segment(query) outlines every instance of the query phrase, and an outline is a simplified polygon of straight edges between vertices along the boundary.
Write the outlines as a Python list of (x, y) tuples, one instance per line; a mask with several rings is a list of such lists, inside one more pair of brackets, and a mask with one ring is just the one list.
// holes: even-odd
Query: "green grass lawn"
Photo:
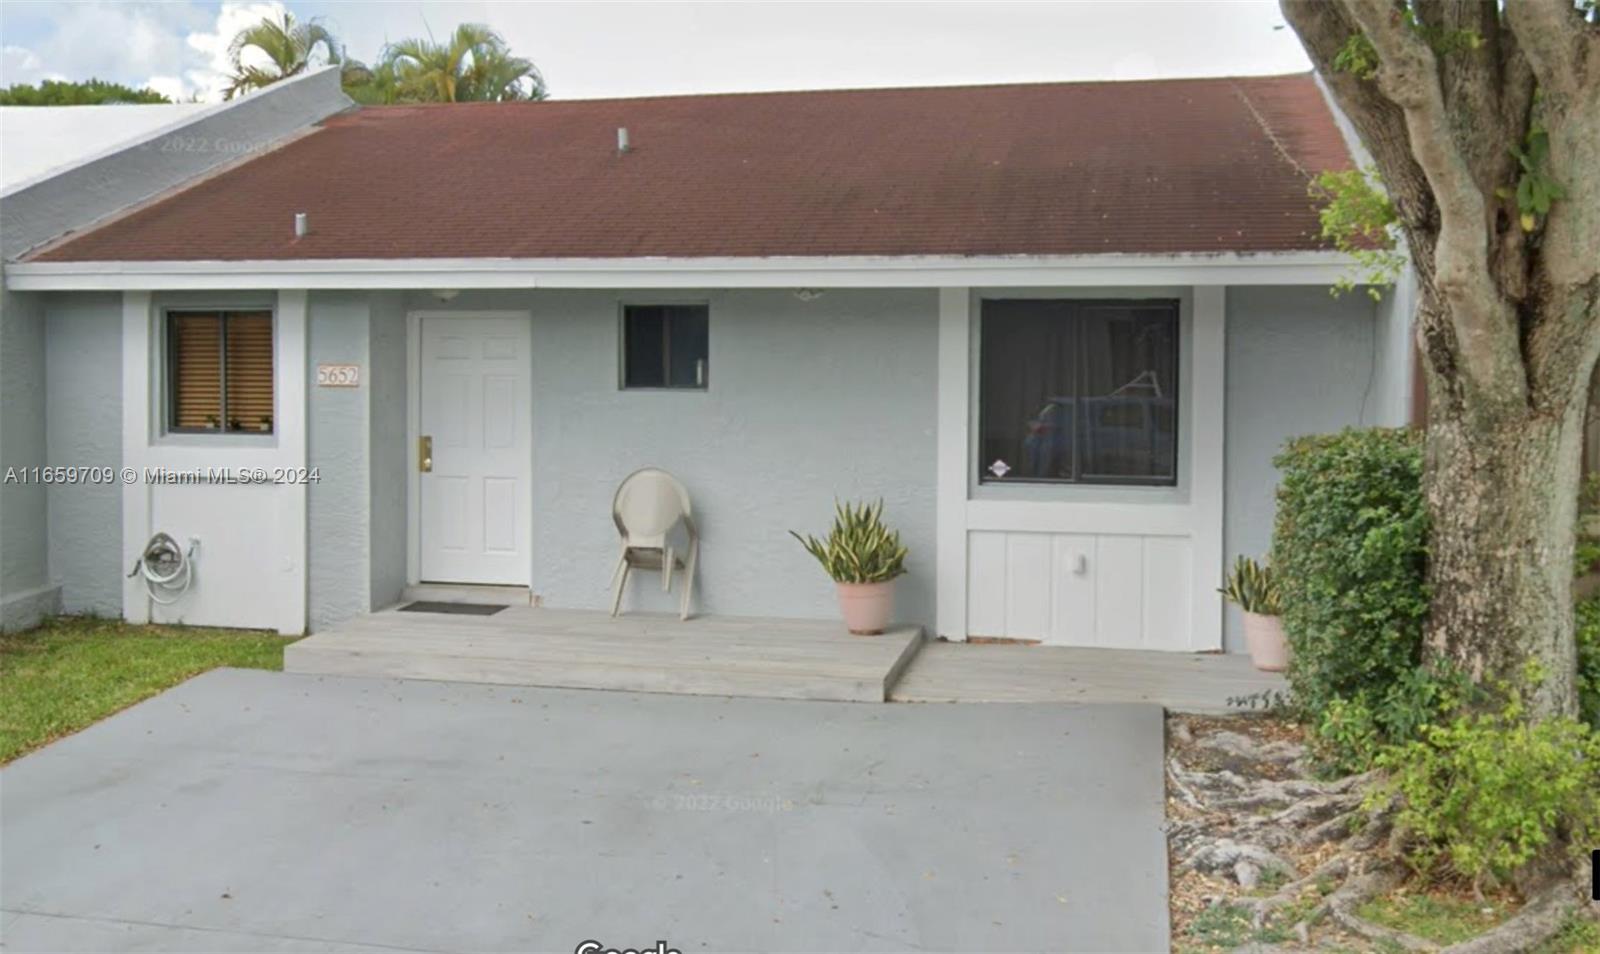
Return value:
[(284, 648), (292, 639), (262, 632), (177, 626), (131, 625), (112, 620), (61, 617), (28, 632), (0, 635), (0, 764), (62, 737), (207, 670), (223, 666), (281, 670)]

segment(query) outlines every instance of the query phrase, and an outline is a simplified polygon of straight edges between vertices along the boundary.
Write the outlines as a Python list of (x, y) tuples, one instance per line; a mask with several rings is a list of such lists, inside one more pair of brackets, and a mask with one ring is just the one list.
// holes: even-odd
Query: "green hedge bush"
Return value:
[(1428, 521), (1421, 488), (1422, 462), (1421, 435), (1409, 429), (1349, 429), (1337, 434), (1293, 439), (1274, 462), (1281, 471), (1271, 560), (1280, 581), (1280, 602), (1292, 654), (1288, 675), (1296, 704), (1304, 711), (1325, 762), (1335, 769), (1364, 770), (1381, 745), (1413, 738), (1452, 696), (1435, 677), (1420, 670), (1422, 629), (1430, 605), (1425, 580)]

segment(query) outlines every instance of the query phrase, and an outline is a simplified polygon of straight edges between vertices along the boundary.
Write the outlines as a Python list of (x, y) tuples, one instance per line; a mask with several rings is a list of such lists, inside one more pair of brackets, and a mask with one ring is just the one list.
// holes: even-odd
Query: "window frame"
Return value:
[[(267, 306), (229, 305), (218, 307), (186, 304), (162, 307), (161, 312), (161, 391), (163, 402), (161, 421), (163, 435), (198, 435), (237, 440), (243, 438), (277, 438), (279, 423), (279, 397), (277, 385), (278, 359), (278, 325), (276, 308)], [(234, 315), (267, 315), (271, 338), (272, 421), (270, 430), (249, 429), (229, 430), (227, 426), (227, 317)], [(219, 358), (219, 427), (215, 429), (200, 427), (181, 427), (176, 424), (178, 376), (176, 372), (176, 336), (172, 331), (174, 318), (185, 316), (215, 316), (219, 324), (218, 340)]]
[[(1126, 488), (1175, 489), (1182, 485), (1184, 418), (1185, 403), (1183, 366), (1185, 353), (1183, 300), (1173, 296), (1146, 298), (1114, 297), (1076, 297), (1041, 295), (996, 295), (978, 299), (973, 346), (973, 429), (972, 462), (978, 487), (995, 488), (1026, 486), (1073, 488)], [(1073, 478), (1023, 477), (997, 477), (989, 472), (984, 452), (987, 441), (983, 411), (984, 389), (984, 330), (988, 303), (1005, 301), (1049, 302), (1064, 305), (1070, 310), (1104, 307), (1164, 307), (1169, 311), (1173, 332), (1172, 413), (1173, 417), (1172, 456), (1173, 464), (1171, 476), (1153, 477), (1111, 475), (1085, 476), (1078, 432), (1073, 433)], [(1075, 334), (1074, 398), (1081, 399), (1088, 368), (1088, 353), (1082, 345), (1084, 334), (1080, 325)]]
[[(642, 300), (622, 301), (618, 303), (617, 322), (618, 390), (628, 392), (652, 392), (703, 393), (710, 390), (710, 373), (711, 302), (703, 300)], [(699, 308), (704, 310), (706, 321), (706, 353), (700, 383), (688, 385), (628, 385), (628, 310), (643, 308)], [(670, 322), (663, 321), (663, 381), (670, 381), (671, 356), (670, 345)]]

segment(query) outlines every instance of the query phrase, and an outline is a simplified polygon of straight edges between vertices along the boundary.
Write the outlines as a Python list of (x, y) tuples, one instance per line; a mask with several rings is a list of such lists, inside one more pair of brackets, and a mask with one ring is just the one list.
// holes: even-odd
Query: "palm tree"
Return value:
[[(342, 51), (338, 42), (317, 18), (301, 22), (286, 10), (280, 18), (267, 17), (255, 25), (245, 28), (236, 35), (228, 48), (233, 72), (224, 97), (231, 99), (240, 94), (267, 86), (300, 73), (316, 63), (319, 48), (324, 62), (334, 64), (341, 63)], [(253, 49), (266, 56), (267, 63), (259, 65), (249, 65), (244, 62), (246, 51)]]
[(385, 50), (384, 60), (396, 73), (401, 99), (426, 102), (505, 101), (544, 99), (546, 92), (542, 75), (530, 60), (512, 55), (503, 37), (495, 31), (482, 24), (461, 24), (445, 42), (416, 38), (390, 44)]
[(358, 61), (346, 59), (342, 73), (343, 91), (356, 102), (363, 105), (392, 105), (402, 101), (403, 93), (395, 62), (385, 59), (380, 60), (370, 67)]

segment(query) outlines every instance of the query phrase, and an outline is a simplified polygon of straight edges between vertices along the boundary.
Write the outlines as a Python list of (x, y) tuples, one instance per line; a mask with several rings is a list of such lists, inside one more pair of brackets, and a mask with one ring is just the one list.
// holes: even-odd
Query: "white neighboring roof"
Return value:
[(220, 104), (126, 104), (116, 105), (44, 107), (16, 106), (0, 107), (0, 191), (6, 192), (37, 179), (42, 179), (93, 158), (147, 138), (168, 126), (181, 125), (217, 108)]
[(0, 219), (0, 259), (9, 261), (61, 236), (89, 228), (153, 198), (181, 188), (228, 165), (238, 163), (311, 131), (317, 123), (355, 105), (342, 91), (339, 67), (330, 66), (310, 71), (224, 103), (63, 107), (7, 107), (0, 115)]

